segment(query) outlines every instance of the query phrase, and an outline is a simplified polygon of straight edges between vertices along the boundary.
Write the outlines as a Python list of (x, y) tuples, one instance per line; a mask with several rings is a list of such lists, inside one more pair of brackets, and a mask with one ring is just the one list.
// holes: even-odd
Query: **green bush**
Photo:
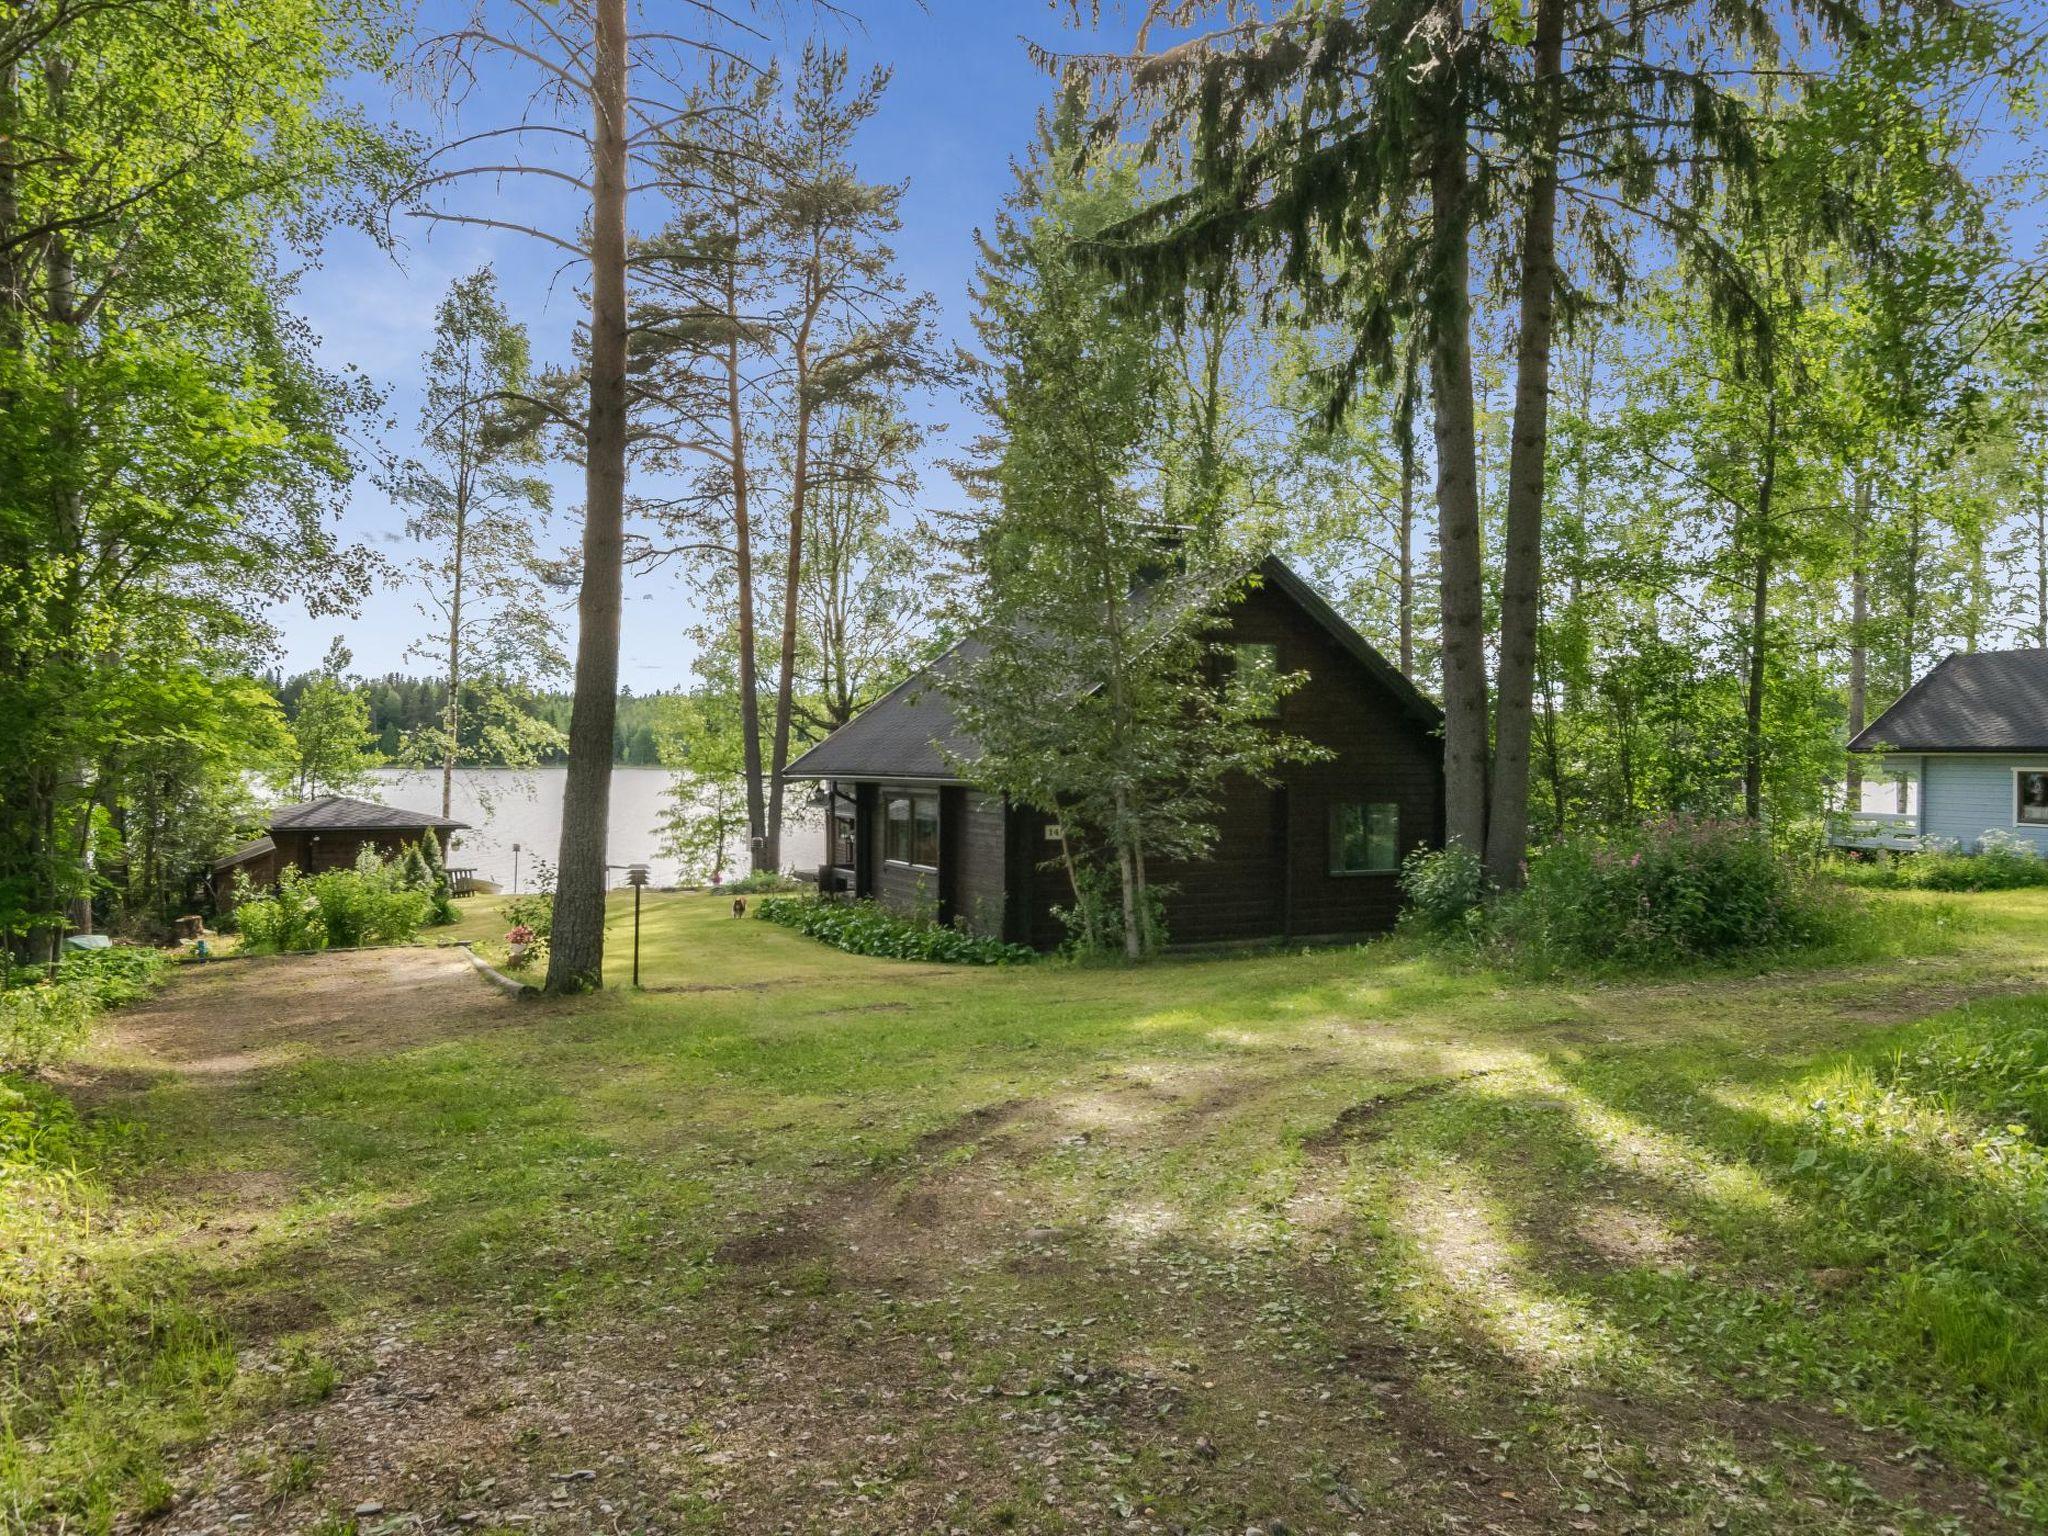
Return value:
[(49, 983), (14, 989), (0, 997), (0, 1069), (27, 1071), (51, 1065), (66, 1058), (83, 1043), (99, 1010), (88, 992)]
[(1585, 836), (1550, 846), (1532, 856), (1524, 890), (1496, 901), (1491, 912), (1494, 935), (1515, 954), (1540, 963), (1649, 965), (1688, 962), (1811, 944), (1833, 937), (1841, 924), (1811, 872), (1794, 858), (1775, 849), (1756, 827), (1742, 822), (1670, 820), (1633, 831), (1604, 837)]
[(1481, 859), (1460, 843), (1440, 850), (1418, 849), (1403, 864), (1399, 879), (1405, 902), (1402, 925), (1437, 934), (1472, 933), (1483, 927), (1485, 904), (1489, 888)]
[(738, 880), (728, 882), (718, 888), (723, 892), (739, 895), (761, 893), (791, 892), (804, 888), (805, 883), (775, 870), (752, 871)]
[(325, 948), (327, 935), (316, 903), (297, 867), (288, 864), (281, 873), (274, 893), (258, 897), (245, 877), (238, 877), (238, 897), (232, 916), (245, 951), (254, 953), (301, 952)]
[(84, 1042), (98, 1013), (143, 996), (161, 980), (169, 962), (155, 950), (133, 948), (112, 948), (66, 956), (48, 977), (0, 993), (0, 1070), (34, 1070), (61, 1062)]
[(1989, 891), (2048, 886), (2048, 861), (2038, 854), (2031, 843), (2001, 830), (1986, 830), (1975, 852), (1965, 852), (1952, 846), (1934, 845), (1916, 853), (1880, 854), (1867, 862), (1844, 862), (1838, 871), (1849, 884), (1882, 888), (1919, 889), (1950, 892)]
[(754, 914), (852, 953), (891, 958), (987, 965), (1024, 963), (1038, 958), (1029, 948), (889, 912), (871, 901), (826, 901), (810, 896), (767, 896), (754, 905)]
[(395, 861), (388, 864), (367, 848), (354, 869), (329, 871), (308, 878), (290, 865), (282, 872), (275, 895), (246, 898), (236, 905), (235, 918), (246, 951), (254, 953), (298, 952), (412, 941), (431, 913), (434, 898), (426, 891), (406, 887), (402, 865)]

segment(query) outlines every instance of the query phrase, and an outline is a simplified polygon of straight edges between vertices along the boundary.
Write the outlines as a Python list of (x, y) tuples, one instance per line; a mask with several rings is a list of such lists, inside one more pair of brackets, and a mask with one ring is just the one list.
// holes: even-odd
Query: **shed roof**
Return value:
[[(955, 762), (972, 762), (979, 749), (961, 726), (945, 690), (946, 679), (986, 651), (981, 642), (971, 637), (953, 646), (928, 668), (899, 685), (787, 767), (785, 779), (893, 779), (959, 782)], [(1401, 672), (1336, 613), (1306, 581), (1277, 558), (1261, 561), (1258, 576), (1297, 604), (1335, 640), (1339, 647), (1399, 698), (1406, 712), (1432, 729), (1441, 723), (1441, 711)]]
[(279, 809), (271, 816), (270, 829), (273, 834), (282, 830), (301, 832), (467, 829), (468, 823), (343, 795), (328, 795)]
[(2048, 649), (2025, 649), (1952, 655), (1939, 663), (1848, 744), (1853, 752), (1955, 753), (2048, 751)]
[(217, 872), (228, 869), (275, 850), (275, 841), (265, 834), (242, 845), (215, 862), (213, 867)]

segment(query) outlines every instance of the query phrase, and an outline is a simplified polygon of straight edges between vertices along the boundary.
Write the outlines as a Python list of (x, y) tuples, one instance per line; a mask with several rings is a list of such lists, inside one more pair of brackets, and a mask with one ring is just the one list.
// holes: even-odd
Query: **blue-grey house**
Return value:
[(1915, 835), (1973, 849), (1990, 833), (2029, 843), (2048, 856), (2048, 649), (1955, 654), (1938, 664), (1848, 744), (1852, 753), (1883, 754), (1885, 771), (1918, 779), (1919, 791)]

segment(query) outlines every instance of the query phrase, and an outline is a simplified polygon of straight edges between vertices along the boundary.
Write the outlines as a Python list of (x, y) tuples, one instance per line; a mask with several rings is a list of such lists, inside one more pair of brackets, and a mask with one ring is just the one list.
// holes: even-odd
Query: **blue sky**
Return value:
[[(985, 227), (1011, 184), (1010, 160), (1026, 146), (1051, 82), (1028, 58), (1024, 40), (1073, 43), (1060, 0), (862, 0), (863, 25), (828, 31), (862, 63), (891, 64), (895, 75), (883, 108), (859, 145), (862, 172), (875, 180), (908, 180), (898, 253), (910, 287), (936, 295), (948, 336), (966, 338), (976, 227)], [(419, 357), (429, 343), (435, 307), (449, 282), (487, 261), (495, 265), (512, 311), (528, 326), (537, 361), (563, 358), (580, 307), (577, 282), (546, 249), (516, 234), (414, 223), (400, 228), (404, 246), (394, 256), (355, 233), (336, 233), (301, 283), (298, 306), (320, 336), (323, 362), (360, 369), (389, 394), (364, 446), (402, 455), (411, 447)], [(315, 666), (337, 633), (345, 639), (359, 673), (432, 670), (404, 655), (426, 624), (415, 611), (416, 593), (387, 585), (364, 595), (356, 619), (312, 618), (295, 605), (278, 605), (269, 616), (280, 632), (279, 663), (287, 672)], [(689, 682), (688, 598), (675, 572), (629, 576), (621, 662), (621, 682), (639, 693)], [(512, 81), (487, 81), (451, 120), (427, 97), (371, 83), (357, 93), (374, 114), (432, 137), (510, 117)], [(342, 513), (342, 530), (402, 563), (407, 556), (402, 519), (365, 473)], [(920, 414), (953, 430), (932, 443), (935, 458), (973, 429), (963, 405), (954, 399), (919, 401)], [(572, 539), (581, 472), (563, 466), (558, 473), (557, 542)], [(951, 505), (957, 493), (943, 470), (926, 474), (922, 504)], [(502, 207), (528, 217), (538, 198), (532, 188), (506, 188)], [(492, 194), (479, 188), (460, 206), (489, 214)], [(800, 31), (780, 34), (786, 52), (802, 46)], [(807, 15), (804, 6), (790, 6), (792, 21)]]

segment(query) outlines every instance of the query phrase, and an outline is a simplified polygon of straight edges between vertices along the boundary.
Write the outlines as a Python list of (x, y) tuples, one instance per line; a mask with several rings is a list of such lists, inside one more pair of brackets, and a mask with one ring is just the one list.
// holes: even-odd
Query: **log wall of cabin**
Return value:
[[(927, 915), (945, 923), (958, 920), (974, 932), (1000, 936), (1004, 930), (1006, 892), (1004, 846), (1006, 820), (1003, 800), (959, 786), (939, 787), (882, 784), (862, 785), (857, 798), (859, 839), (873, 874), (872, 895), (881, 905), (906, 915)], [(940, 856), (938, 865), (930, 868), (888, 860), (886, 853), (886, 803), (893, 795), (937, 795), (940, 803)]]
[(874, 876), (873, 897), (881, 906), (908, 915), (937, 914), (940, 896), (937, 870), (890, 860), (886, 852), (887, 819), (885, 806), (892, 796), (910, 794), (929, 795), (936, 792), (929, 786), (892, 785), (884, 782), (876, 786), (872, 799), (863, 799), (864, 840), (867, 844)]
[(999, 938), (1005, 935), (1007, 890), (1006, 809), (1003, 797), (962, 789), (957, 854), (957, 880), (952, 893), (957, 917), (973, 933)]
[[(1169, 943), (1202, 944), (1271, 937), (1328, 937), (1385, 931), (1399, 914), (1400, 900), (1395, 873), (1330, 874), (1330, 815), (1336, 804), (1390, 802), (1398, 807), (1400, 854), (1441, 843), (1441, 742), (1434, 732), (1405, 713), (1398, 698), (1289, 598), (1262, 587), (1234, 608), (1221, 642), (1275, 644), (1282, 673), (1308, 672), (1308, 680), (1280, 702), (1277, 729), (1330, 750), (1323, 761), (1282, 765), (1272, 786), (1240, 778), (1223, 785), (1212, 853), (1201, 862), (1156, 863), (1147, 871), (1154, 884), (1170, 888), (1165, 908)], [(1012, 897), (1030, 915), (1021, 927), (1035, 947), (1053, 948), (1067, 936), (1052, 908), (1072, 902), (1047, 816), (1020, 809), (1013, 839)]]

